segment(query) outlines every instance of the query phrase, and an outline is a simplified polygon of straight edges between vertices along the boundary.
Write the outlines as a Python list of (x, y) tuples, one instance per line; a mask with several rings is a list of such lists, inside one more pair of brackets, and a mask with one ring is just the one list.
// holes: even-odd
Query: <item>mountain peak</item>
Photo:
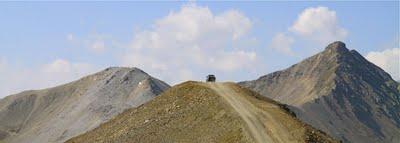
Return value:
[[(343, 42), (338, 41), (330, 44), (326, 47), (324, 51), (306, 59), (284, 70), (272, 73), (253, 81), (241, 82), (242, 86), (248, 87), (266, 96), (296, 108), (295, 112), (300, 119), (312, 125), (345, 142), (396, 142), (400, 141), (399, 135), (400, 133), (400, 96), (399, 85), (382, 69), (367, 60), (359, 53), (355, 50), (349, 51)], [(357, 132), (363, 129), (363, 133)]]
[(338, 142), (324, 133), (310, 126), (299, 121), (287, 106), (276, 102), (268, 98), (263, 97), (252, 91), (241, 87), (233, 83), (209, 83), (190, 81), (177, 85), (164, 92), (156, 98), (139, 107), (128, 109), (100, 127), (67, 141), (67, 143), (108, 142), (188, 142), (268, 142), (319, 142), (334, 143)]
[(109, 67), (103, 70), (104, 71), (125, 71), (123, 70), (133, 71), (138, 70), (136, 71), (145, 72), (139, 68), (135, 67), (120, 67), (114, 66), (116, 67)]
[(346, 47), (345, 43), (344, 43), (340, 41), (336, 41), (334, 42), (329, 44), (325, 49), (325, 51), (330, 51), (340, 53), (344, 53), (349, 52), (349, 51)]
[(140, 69), (131, 67), (111, 67), (87, 76), (75, 81), (55, 87), (39, 90), (28, 91), (6, 97), (0, 101), (0, 142), (19, 143), (39, 143), (46, 142), (61, 143), (70, 138), (79, 135), (96, 127), (112, 118), (126, 109), (139, 106), (150, 100), (165, 90), (169, 88), (169, 85), (149, 75)]

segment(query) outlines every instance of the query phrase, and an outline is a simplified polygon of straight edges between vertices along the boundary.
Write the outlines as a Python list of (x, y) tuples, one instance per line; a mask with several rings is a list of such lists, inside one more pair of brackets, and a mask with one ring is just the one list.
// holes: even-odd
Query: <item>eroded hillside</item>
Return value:
[(55, 143), (62, 142), (74, 136), (81, 134), (94, 128), (128, 108), (136, 107), (148, 101), (169, 87), (168, 85), (161, 81), (152, 77), (138, 68), (108, 68), (108, 69), (67, 84), (48, 89), (27, 91), (14, 95), (12, 95), (0, 100), (0, 142), (15, 143)]
[(136, 108), (129, 109), (108, 122), (89, 132), (71, 139), (66, 142), (73, 143), (96, 142), (230, 142), (274, 142), (279, 143), (302, 142), (336, 142), (325, 134), (300, 121), (288, 110), (286, 106), (259, 95), (245, 88), (243, 88), (233, 83), (214, 83), (187, 82), (173, 87), (151, 101)]
[(238, 84), (249, 88), (265, 96), (286, 104), (293, 106), (299, 118), (305, 122), (328, 133), (332, 136), (345, 142), (360, 143), (374, 143), (378, 142), (395, 143), (400, 142), (400, 95), (399, 84), (392, 79), (390, 75), (377, 66), (369, 62), (355, 50), (348, 50), (343, 42), (334, 42), (326, 47), (325, 50), (294, 65), (284, 70), (275, 72), (261, 77), (257, 80), (242, 82)]

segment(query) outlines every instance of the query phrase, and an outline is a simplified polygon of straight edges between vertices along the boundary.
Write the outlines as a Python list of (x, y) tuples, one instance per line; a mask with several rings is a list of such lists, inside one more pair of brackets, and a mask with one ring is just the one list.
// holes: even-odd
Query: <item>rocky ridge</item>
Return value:
[(0, 142), (15, 143), (41, 143), (45, 142), (60, 143), (72, 137), (90, 130), (107, 121), (116, 115), (129, 108), (136, 107), (150, 100), (160, 93), (169, 88), (169, 85), (159, 80), (152, 77), (138, 68), (130, 68), (112, 67), (70, 83), (48, 89), (24, 91), (24, 92), (6, 97), (0, 101)]
[(390, 142), (394, 143), (400, 141), (400, 89), (398, 89), (400, 84), (394, 81), (389, 74), (367, 60), (355, 50), (348, 50), (343, 42), (334, 42), (327, 46), (325, 50), (294, 65), (284, 70), (275, 72), (261, 77), (257, 80), (240, 82), (239, 84), (254, 90), (265, 96), (281, 102), (290, 105), (300, 119), (326, 132), (332, 136), (345, 142), (363, 143), (386, 142)]
[(194, 82), (190, 81), (174, 86), (152, 100), (138, 107), (127, 110), (110, 121), (103, 124), (97, 128), (67, 141), (67, 143), (106, 142), (140, 142), (144, 143), (163, 142), (191, 142), (195, 143), (211, 142), (232, 143), (230, 142), (257, 143), (269, 142), (282, 143), (331, 143), (338, 142), (320, 131), (308, 125), (303, 123), (295, 117), (285, 105), (276, 102), (270, 99), (263, 97), (252, 91), (232, 83), (210, 83)]

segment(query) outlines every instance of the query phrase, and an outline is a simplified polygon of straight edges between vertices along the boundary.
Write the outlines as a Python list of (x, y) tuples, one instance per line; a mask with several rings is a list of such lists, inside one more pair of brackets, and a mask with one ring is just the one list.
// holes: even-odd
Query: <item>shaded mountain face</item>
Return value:
[(128, 108), (136, 107), (148, 101), (170, 87), (165, 83), (152, 77), (138, 68), (108, 68), (108, 69), (67, 84), (52, 88), (40, 90), (28, 91), (6, 97), (0, 101), (0, 141), (11, 143), (40, 143), (51, 142), (53, 143), (62, 142), (74, 136), (78, 135), (94, 128)]
[(203, 143), (212, 142), (220, 142), (229, 143), (234, 142), (281, 143), (312, 142), (316, 143), (321, 142), (328, 143), (333, 142), (337, 142), (325, 134), (298, 120), (285, 106), (245, 88), (239, 86), (233, 83), (216, 83), (186, 82), (169, 89), (152, 100), (136, 108), (129, 109), (95, 129), (86, 133), (68, 140), (67, 143), (108, 142), (139, 142), (143, 143), (166, 142), (199, 142)]
[(239, 84), (258, 92), (265, 96), (292, 106), (300, 119), (326, 132), (332, 136), (345, 142), (365, 143), (386, 142), (400, 142), (400, 84), (394, 81), (391, 76), (378, 67), (368, 61), (355, 50), (349, 51), (343, 42), (334, 42), (326, 47), (324, 51), (309, 58), (284, 70), (275, 72), (261, 77), (257, 80), (241, 82)]

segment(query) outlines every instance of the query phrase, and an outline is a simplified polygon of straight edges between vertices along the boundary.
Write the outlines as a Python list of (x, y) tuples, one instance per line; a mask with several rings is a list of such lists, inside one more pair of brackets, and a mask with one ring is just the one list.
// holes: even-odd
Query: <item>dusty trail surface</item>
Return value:
[[(238, 113), (248, 126), (249, 132), (256, 142), (261, 143), (267, 143), (280, 142), (284, 143), (295, 142), (294, 140), (290, 140), (291, 137), (287, 134), (290, 130), (275, 120), (273, 116), (268, 113), (265, 109), (263, 110), (258, 107), (253, 103), (248, 100), (245, 95), (241, 95), (229, 86), (229, 84), (223, 83), (208, 83), (208, 85), (227, 101)], [(271, 105), (267, 107), (273, 110), (279, 108), (275, 105)]]
[(89, 142), (104, 143), (108, 143), (112, 142), (119, 143), (131, 142), (150, 143), (158, 142), (173, 143), (238, 143), (336, 143), (336, 141), (315, 129), (299, 121), (286, 106), (233, 83), (207, 83), (201, 82), (189, 81), (174, 86), (152, 100), (136, 108), (129, 109), (120, 114), (113, 119), (97, 128), (84, 134), (67, 141), (67, 143), (85, 143)]
[(264, 96), (284, 104), (291, 106), (292, 111), (296, 113), (298, 119), (312, 126), (325, 132), (335, 138), (344, 142), (359, 143), (400, 143), (400, 83), (392, 79), (394, 78), (377, 66), (370, 62), (355, 50), (351, 50), (346, 47), (345, 43), (337, 41), (328, 45), (325, 50), (287, 68), (283, 70), (274, 72), (260, 77), (255, 80), (239, 82), (238, 84), (259, 93)]

